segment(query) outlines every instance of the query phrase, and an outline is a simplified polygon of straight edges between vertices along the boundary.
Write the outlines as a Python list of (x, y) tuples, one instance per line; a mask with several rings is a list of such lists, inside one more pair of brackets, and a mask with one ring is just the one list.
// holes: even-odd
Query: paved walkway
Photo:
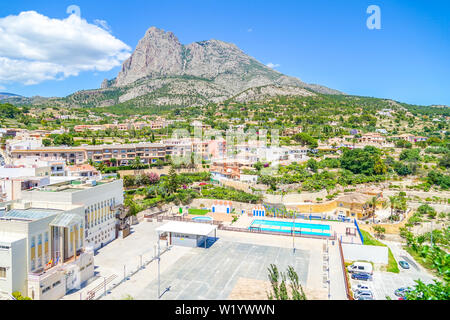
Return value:
[[(173, 247), (161, 257), (161, 292), (170, 286), (171, 290), (163, 294), (163, 299), (226, 299), (239, 279), (244, 278), (267, 281), (267, 267), (273, 262), (283, 271), (289, 265), (293, 265), (297, 270), (302, 283), (306, 288), (314, 290), (325, 300), (328, 295), (328, 285), (324, 276), (328, 272), (324, 270), (323, 247), (327, 240), (302, 238), (234, 232), (219, 230), (218, 235), (219, 239), (210, 249), (197, 248)], [(96, 276), (90, 284), (78, 291), (68, 295), (63, 299), (80, 299), (80, 293), (84, 300), (89, 291), (96, 287), (100, 288), (98, 295), (103, 293), (102, 285), (105, 277), (116, 276), (116, 278), (107, 288), (124, 279), (124, 264), (127, 274), (141, 266), (141, 256), (144, 263), (154, 257), (154, 246), (157, 242), (156, 229), (161, 223), (143, 222), (133, 228), (133, 233), (125, 239), (118, 239), (109, 244), (98, 252), (94, 259)], [(129, 296), (139, 299), (156, 299), (158, 294), (157, 277), (157, 261), (153, 261), (114, 289), (102, 299), (119, 300)], [(333, 247), (330, 240), (329, 260), (331, 283), (330, 293), (332, 299), (345, 299), (342, 271), (335, 268), (341, 266), (336, 241)], [(293, 245), (296, 249), (294, 255)]]
[(331, 300), (347, 300), (347, 297), (345, 287), (345, 279), (344, 275), (340, 256), (338, 243), (335, 241), (333, 246), (331, 241), (329, 241), (330, 263), (329, 262), (330, 268), (330, 290)]

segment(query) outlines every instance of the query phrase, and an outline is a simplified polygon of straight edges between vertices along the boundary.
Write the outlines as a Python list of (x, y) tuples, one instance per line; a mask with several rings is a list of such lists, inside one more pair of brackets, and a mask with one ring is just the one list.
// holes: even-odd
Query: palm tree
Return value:
[(375, 219), (374, 219), (376, 211), (376, 207), (380, 202), (377, 196), (375, 196), (371, 198), (367, 203), (372, 209), (373, 224), (374, 222), (375, 224)]
[(393, 212), (394, 208), (395, 210), (398, 204), (398, 200), (396, 196), (389, 196), (390, 205), (391, 209), (390, 220), (392, 220)]

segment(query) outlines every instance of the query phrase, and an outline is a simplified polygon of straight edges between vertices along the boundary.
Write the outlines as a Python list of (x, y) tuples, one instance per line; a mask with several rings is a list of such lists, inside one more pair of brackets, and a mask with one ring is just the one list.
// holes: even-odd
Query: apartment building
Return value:
[(26, 201), (31, 201), (48, 205), (75, 205), (82, 206), (84, 211), (83, 216), (83, 220), (85, 228), (85, 246), (90, 249), (97, 250), (117, 238), (117, 222), (116, 215), (121, 205), (123, 205), (123, 180), (88, 180), (85, 182), (77, 180), (73, 180), (60, 183), (22, 192), (22, 199)]
[(407, 141), (413, 143), (423, 141), (427, 141), (428, 139), (427, 137), (417, 136), (416, 136), (412, 134), (401, 134), (403, 135), (393, 136), (392, 139), (397, 140), (402, 140)]
[(86, 152), (84, 147), (44, 147), (28, 150), (13, 150), (7, 154), (14, 164), (17, 160), (34, 157), (42, 161), (62, 161), (65, 163), (70, 163), (79, 164), (83, 163), (87, 160), (86, 156)]
[(241, 174), (244, 168), (250, 168), (252, 164), (250, 161), (239, 159), (220, 159), (216, 160), (213, 160), (210, 167), (210, 172), (217, 178), (222, 177), (231, 179), (240, 180)]
[(372, 143), (379, 144), (381, 145), (386, 143), (386, 138), (380, 134), (378, 133), (364, 133), (359, 139), (358, 137), (358, 142), (361, 143)]
[(7, 165), (0, 168), (0, 202), (4, 202), (13, 200), (20, 199), (22, 191), (36, 187), (50, 184), (50, 167), (46, 166), (39, 167), (37, 166), (15, 166)]
[(161, 143), (165, 145), (166, 149), (166, 155), (170, 156), (175, 161), (177, 161), (177, 159), (187, 159), (188, 156), (190, 162), (190, 156), (193, 150), (191, 139), (187, 138), (188, 139), (169, 139), (161, 141)]
[(94, 131), (102, 131), (106, 130), (107, 127), (104, 125), (76, 125), (78, 126), (74, 126), (74, 131), (77, 132)]
[(83, 207), (75, 205), (48, 203), (20, 200), (5, 204), (0, 217), (0, 290), (9, 294), (17, 291), (36, 300), (53, 300), (61, 298), (70, 290), (77, 288), (94, 275), (93, 252), (84, 249), (84, 232)]
[(86, 153), (87, 160), (91, 160), (94, 162), (109, 162), (113, 159), (117, 159), (117, 165), (129, 165), (134, 161), (136, 157), (140, 157), (142, 164), (149, 164), (156, 163), (158, 159), (164, 160), (166, 153), (166, 147), (164, 144), (156, 143), (142, 143), (138, 144), (105, 145), (99, 146), (87, 146), (83, 147)]

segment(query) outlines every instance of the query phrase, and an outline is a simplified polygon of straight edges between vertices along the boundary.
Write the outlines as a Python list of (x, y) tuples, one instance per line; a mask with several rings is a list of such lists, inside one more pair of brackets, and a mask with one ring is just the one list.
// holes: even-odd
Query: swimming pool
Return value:
[(209, 221), (207, 222), (213, 221), (213, 218), (206, 216), (204, 217), (196, 217), (192, 218), (192, 220), (201, 221)]
[(296, 234), (305, 234), (325, 236), (330, 236), (331, 229), (329, 225), (317, 224), (304, 223), (296, 222), (297, 223), (283, 221), (267, 220), (254, 220), (249, 228), (250, 230), (253, 229), (268, 231), (288, 233), (292, 233), (292, 229), (294, 228)]

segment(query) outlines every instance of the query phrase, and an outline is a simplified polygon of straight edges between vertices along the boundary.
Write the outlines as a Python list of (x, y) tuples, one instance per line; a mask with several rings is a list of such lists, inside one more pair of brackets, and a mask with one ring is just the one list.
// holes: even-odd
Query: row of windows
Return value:
[[(31, 239), (31, 248), (34, 248), (35, 246), (36, 237), (34, 236), (32, 236)], [(39, 234), (37, 237), (38, 245), (42, 245), (42, 234)], [(48, 232), (45, 232), (44, 235), (44, 240), (47, 244), (48, 241), (48, 239), (49, 235)]]
[[(85, 209), (85, 219), (87, 227), (91, 228), (107, 220), (108, 218), (112, 218), (114, 214), (113, 212), (113, 208), (115, 204), (115, 199), (109, 199), (96, 204), (90, 206)], [(101, 210), (107, 208), (106, 212), (95, 212)]]
[(6, 278), (6, 267), (0, 267), (0, 278)]
[(57, 281), (50, 286), (47, 287), (42, 290), (42, 292), (43, 294), (49, 291), (51, 288), (55, 288), (57, 286), (61, 284), (61, 281), (59, 280)]

